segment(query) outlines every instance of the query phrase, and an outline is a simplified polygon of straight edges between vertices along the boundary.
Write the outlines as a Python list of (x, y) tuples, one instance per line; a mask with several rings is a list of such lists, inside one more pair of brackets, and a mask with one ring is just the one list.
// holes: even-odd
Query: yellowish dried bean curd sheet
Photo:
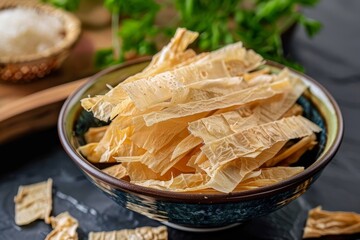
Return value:
[(19, 186), (18, 192), (14, 199), (15, 205), (15, 223), (20, 226), (21, 225), (26, 225), (38, 219), (44, 219), (45, 223), (50, 223), (50, 216), (52, 209), (52, 180), (50, 177), (48, 180), (28, 185)]
[[(322, 210), (321, 206), (319, 206), (310, 210), (308, 216), (304, 230), (303, 237), (304, 239), (309, 238), (318, 238), (323, 236), (332, 235), (336, 235), (353, 234), (360, 233), (360, 214), (354, 212), (334, 211), (328, 211)], [(344, 237), (344, 239), (351, 239), (351, 237), (348, 238)]]
[(302, 115), (302, 108), (295, 103), (308, 87), (286, 68), (280, 71), (274, 71), (266, 65), (262, 57), (253, 51), (243, 47), (241, 41), (214, 51), (199, 54), (187, 47), (197, 38), (198, 33), (179, 28), (170, 42), (159, 53), (155, 55), (147, 68), (122, 82), (103, 95), (91, 96), (80, 101), (84, 109), (92, 112), (95, 117), (101, 120), (111, 120), (110, 126), (97, 128), (91, 128), (85, 136), (87, 144), (78, 149), (89, 161), (96, 163), (113, 163), (114, 165), (103, 170), (106, 174), (135, 184), (167, 191), (202, 193), (227, 193), (254, 189), (279, 182), (302, 172), (304, 167), (295, 165), (302, 155), (317, 144), (316, 135), (322, 129)]
[(127, 239), (140, 240), (167, 240), (168, 238), (168, 232), (166, 227), (164, 226), (154, 227), (144, 226), (146, 227), (141, 227), (133, 229), (126, 229), (104, 232), (90, 232), (88, 236), (88, 240), (110, 240), (114, 239), (119, 240)]

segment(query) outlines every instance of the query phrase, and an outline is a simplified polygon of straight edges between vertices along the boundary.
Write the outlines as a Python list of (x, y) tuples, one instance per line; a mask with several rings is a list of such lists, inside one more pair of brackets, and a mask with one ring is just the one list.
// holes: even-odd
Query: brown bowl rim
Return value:
[(24, 55), (0, 56), (0, 64), (15, 64), (36, 61), (47, 58), (59, 55), (63, 52), (68, 50), (75, 45), (81, 33), (81, 22), (74, 14), (48, 4), (28, 1), (22, 1), (6, 0), (0, 3), (0, 11), (7, 9), (20, 7), (23, 8), (31, 8), (49, 15), (51, 15), (59, 18), (63, 23), (65, 34), (64, 39), (55, 46), (50, 47), (39, 53), (28, 54)]
[[(149, 188), (133, 184), (124, 180), (117, 179), (101, 171), (85, 159), (77, 154), (75, 149), (69, 144), (70, 140), (66, 135), (65, 125), (67, 112), (73, 99), (85, 91), (101, 76), (116, 70), (122, 69), (135, 64), (143, 63), (151, 59), (146, 57), (128, 61), (123, 64), (117, 65), (101, 71), (90, 78), (87, 83), (82, 86), (70, 95), (62, 106), (58, 120), (58, 132), (61, 144), (66, 152), (70, 157), (81, 169), (97, 179), (110, 185), (114, 188), (130, 193), (154, 198), (158, 200), (182, 203), (183, 202), (197, 204), (225, 203), (264, 198), (290, 189), (312, 177), (322, 170), (332, 159), (336, 153), (339, 147), (343, 137), (343, 118), (339, 107), (337, 103), (330, 93), (319, 83), (310, 77), (293, 69), (289, 68), (293, 72), (307, 79), (320, 88), (329, 100), (334, 108), (338, 121), (338, 127), (335, 136), (334, 144), (313, 164), (299, 174), (278, 183), (256, 189), (233, 193), (205, 194), (207, 193), (182, 193)], [(284, 65), (267, 60), (267, 64), (281, 69), (285, 67)]]

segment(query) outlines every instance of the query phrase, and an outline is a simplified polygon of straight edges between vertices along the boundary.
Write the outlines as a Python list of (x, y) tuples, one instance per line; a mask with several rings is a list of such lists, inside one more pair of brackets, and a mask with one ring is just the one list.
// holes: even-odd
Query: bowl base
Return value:
[(178, 230), (190, 232), (212, 232), (224, 230), (238, 226), (243, 223), (237, 223), (226, 225), (219, 227), (208, 227), (210, 228), (204, 227), (190, 227), (182, 225), (172, 223), (168, 222), (163, 222), (161, 223), (167, 226)]

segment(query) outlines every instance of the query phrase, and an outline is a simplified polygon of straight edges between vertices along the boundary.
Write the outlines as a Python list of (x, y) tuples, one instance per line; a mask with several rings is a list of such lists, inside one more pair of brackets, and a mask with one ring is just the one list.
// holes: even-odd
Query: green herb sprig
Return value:
[(42, 2), (50, 4), (60, 8), (64, 9), (68, 11), (74, 11), (78, 9), (79, 8), (80, 0), (41, 0)]
[[(260, 54), (266, 59), (273, 60), (302, 71), (302, 66), (284, 56), (282, 35), (289, 29), (296, 24), (304, 26), (309, 37), (315, 36), (321, 28), (321, 23), (305, 16), (300, 10), (304, 7), (314, 7), (319, 0), (225, 0), (221, 1), (205, 0), (182, 0), (164, 1), (146, 0), (105, 0), (105, 5), (113, 15), (113, 47), (98, 51), (96, 55), (96, 66), (103, 68), (126, 60), (129, 55), (136, 56), (151, 55), (159, 51), (162, 46), (158, 44), (158, 35), (163, 36), (163, 41), (168, 42), (178, 26), (201, 33), (198, 39), (192, 46), (199, 51), (211, 51), (234, 42), (242, 41), (246, 47), (252, 49)], [(157, 24), (156, 19), (163, 5), (175, 9), (173, 19), (162, 19), (163, 25)], [(45, 0), (55, 2), (61, 0)], [(65, 2), (73, 0), (62, 0)]]

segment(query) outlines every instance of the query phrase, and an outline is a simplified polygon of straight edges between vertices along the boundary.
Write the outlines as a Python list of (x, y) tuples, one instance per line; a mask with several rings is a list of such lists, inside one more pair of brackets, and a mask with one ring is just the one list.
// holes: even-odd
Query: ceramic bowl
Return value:
[[(310, 92), (302, 96), (297, 102), (303, 106), (306, 117), (318, 124), (324, 130), (318, 136), (319, 145), (300, 160), (300, 165), (305, 166), (305, 171), (282, 182), (262, 188), (235, 193), (223, 194), (204, 194), (176, 193), (148, 188), (132, 184), (126, 181), (117, 179), (103, 172), (96, 166), (86, 160), (77, 150), (78, 146), (84, 144), (83, 134), (91, 126), (97, 126), (104, 124), (95, 119), (80, 106), (80, 99), (89, 95), (93, 95), (107, 92), (106, 84), (114, 86), (129, 76), (139, 72), (149, 63), (149, 59), (140, 59), (105, 70), (95, 75), (83, 86), (68, 97), (61, 110), (58, 122), (58, 131), (61, 142), (66, 152), (93, 184), (117, 203), (122, 206), (173, 227), (184, 230), (195, 231), (209, 231), (223, 229), (270, 213), (283, 207), (303, 194), (320, 175), (322, 171), (334, 156), (341, 142), (343, 133), (343, 121), (338, 105), (328, 91), (317, 82), (306, 75), (293, 71), (292, 74), (298, 76), (309, 86)], [(269, 62), (268, 65), (275, 70), (282, 69), (282, 65)]]
[[(81, 31), (81, 24), (79, 19), (74, 15), (64, 10), (54, 7), (51, 5), (41, 3), (41, 1), (4, 0), (0, 2), (0, 11), (5, 9), (18, 8), (18, 7), (32, 9), (38, 12), (59, 18), (63, 25), (64, 30), (63, 34), (63, 38), (61, 42), (55, 46), (46, 49), (40, 52), (31, 54), (22, 55), (0, 56), (0, 80), (8, 82), (27, 82), (44, 77), (55, 69), (58, 69), (69, 55), (71, 50), (74, 46), (79, 38)], [(36, 23), (34, 23), (34, 27), (36, 27)]]

